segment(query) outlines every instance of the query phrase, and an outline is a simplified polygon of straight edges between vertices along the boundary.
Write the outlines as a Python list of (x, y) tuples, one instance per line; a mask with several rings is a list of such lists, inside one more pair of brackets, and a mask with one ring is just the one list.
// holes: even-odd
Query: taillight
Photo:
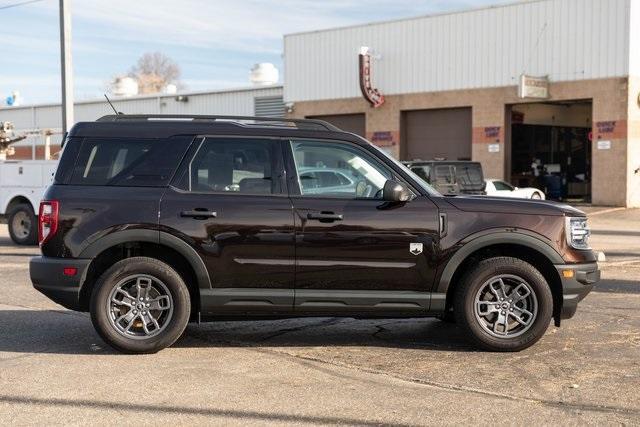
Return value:
[(58, 227), (59, 205), (58, 201), (53, 200), (51, 201), (42, 201), (39, 208), (38, 227), (39, 244), (41, 245), (55, 235)]

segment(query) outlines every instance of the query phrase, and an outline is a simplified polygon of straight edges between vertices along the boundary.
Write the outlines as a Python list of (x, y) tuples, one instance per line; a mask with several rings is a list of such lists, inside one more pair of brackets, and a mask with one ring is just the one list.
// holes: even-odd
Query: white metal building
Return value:
[[(115, 108), (123, 113), (136, 114), (196, 114), (262, 116), (280, 117), (284, 116), (283, 89), (281, 85), (270, 85), (226, 90), (202, 92), (189, 92), (169, 95), (165, 94), (111, 99)], [(0, 108), (0, 122), (5, 121), (13, 122), (17, 133), (39, 129), (61, 129), (61, 108), (59, 104), (42, 104), (38, 105)], [(105, 115), (114, 113), (104, 98), (87, 101), (75, 102), (74, 115), (75, 121), (93, 121)], [(42, 146), (43, 142), (41, 137), (31, 137), (16, 144), (16, 154), (12, 158), (32, 158), (32, 153), (37, 158), (42, 158)], [(61, 134), (52, 136), (52, 145), (59, 145)]]
[[(488, 178), (503, 178), (521, 187), (539, 180), (531, 171), (532, 161), (539, 157), (550, 185), (562, 199), (590, 200), (598, 204), (640, 206), (640, 57), (640, 0), (533, 0), (498, 6), (436, 15), (287, 35), (284, 40), (285, 76), (284, 99), (295, 117), (321, 117), (362, 135), (403, 159), (441, 157), (480, 160)], [(521, 80), (530, 89), (539, 84), (539, 92), (518, 93)], [(359, 54), (365, 46), (369, 53), (364, 61)]]

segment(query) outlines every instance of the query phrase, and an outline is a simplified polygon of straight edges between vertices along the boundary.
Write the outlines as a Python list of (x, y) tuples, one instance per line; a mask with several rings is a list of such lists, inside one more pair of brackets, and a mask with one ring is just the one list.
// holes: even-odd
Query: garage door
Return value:
[(343, 115), (331, 115), (309, 116), (306, 117), (326, 121), (343, 130), (349, 132), (365, 137), (365, 114), (347, 114)]
[(471, 159), (471, 149), (472, 127), (471, 108), (456, 108), (454, 109), (438, 109), (409, 111), (403, 112), (402, 130), (404, 146), (403, 151), (403, 159), (408, 160), (418, 159), (429, 160), (436, 158), (445, 158), (449, 160), (464, 160)]

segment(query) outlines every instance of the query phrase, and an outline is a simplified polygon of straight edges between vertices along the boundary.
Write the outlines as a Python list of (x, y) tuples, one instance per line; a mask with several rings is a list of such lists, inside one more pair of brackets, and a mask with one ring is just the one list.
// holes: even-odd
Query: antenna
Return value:
[(117, 115), (123, 115), (123, 113), (122, 112), (118, 112), (113, 105), (106, 94), (104, 94), (104, 96), (106, 99), (108, 103), (116, 114)]

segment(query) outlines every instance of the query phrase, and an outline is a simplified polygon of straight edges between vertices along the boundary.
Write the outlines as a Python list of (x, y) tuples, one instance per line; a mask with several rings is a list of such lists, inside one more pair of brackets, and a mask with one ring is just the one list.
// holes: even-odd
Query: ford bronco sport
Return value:
[(275, 318), (305, 316), (392, 317), (437, 317), (455, 321), (480, 348), (496, 351), (519, 351), (540, 340), (553, 317), (557, 325), (572, 314), (600, 277), (596, 259), (589, 247), (585, 213), (568, 206), (551, 202), (479, 197), (444, 197), (394, 159), (360, 137), (342, 131), (323, 121), (207, 116), (184, 117), (115, 115), (75, 125), (68, 135), (53, 184), (48, 188), (39, 210), (39, 237), (42, 256), (31, 259), (30, 274), (34, 287), (58, 303), (72, 310), (89, 311), (96, 330), (107, 343), (125, 353), (152, 353), (171, 345), (181, 336), (188, 322), (226, 318)]

